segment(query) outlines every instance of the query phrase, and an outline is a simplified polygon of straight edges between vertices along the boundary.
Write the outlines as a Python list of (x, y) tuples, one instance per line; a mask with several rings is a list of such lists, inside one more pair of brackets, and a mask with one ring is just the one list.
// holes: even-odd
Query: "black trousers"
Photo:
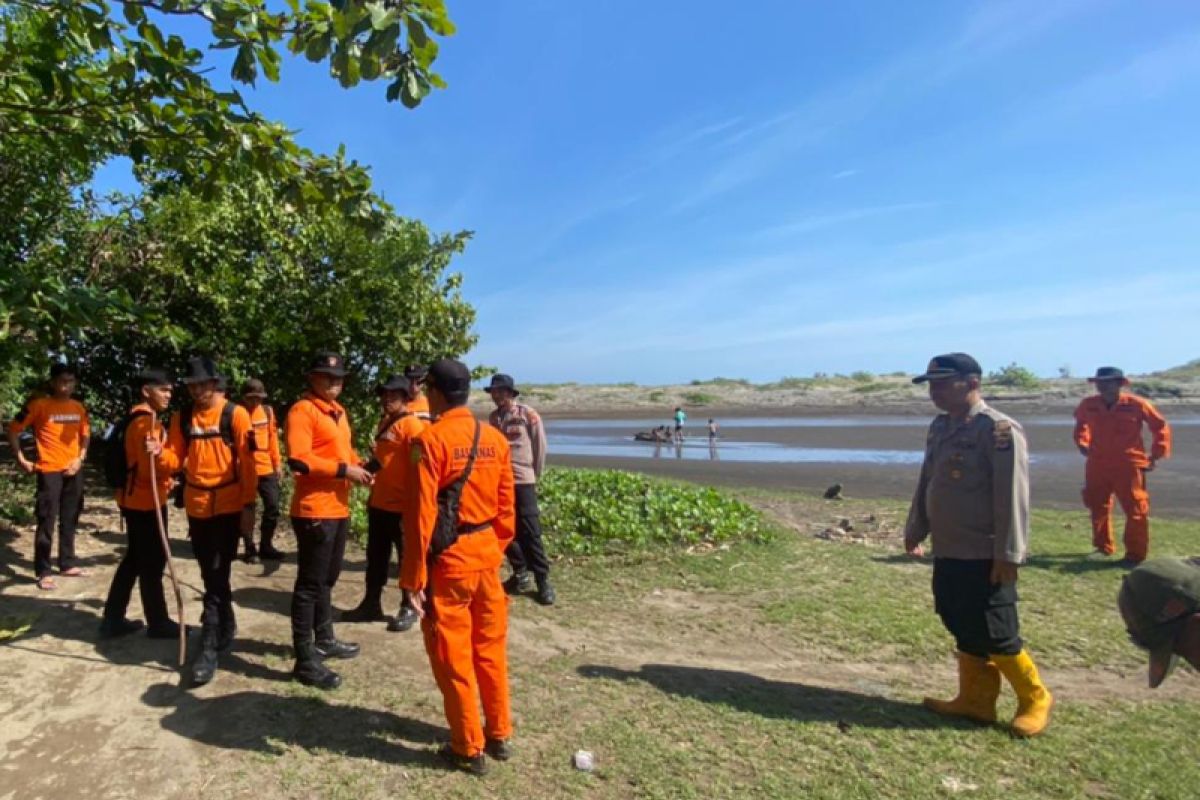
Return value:
[(69, 477), (61, 472), (38, 472), (35, 497), (35, 509), (37, 524), (35, 539), (35, 574), (39, 578), (52, 573), (53, 534), (57, 523), (59, 535), (58, 566), (60, 570), (66, 570), (76, 565), (75, 550), (76, 531), (83, 504), (83, 480), (81, 472)]
[(396, 550), (398, 563), (403, 559), (402, 522), (401, 513), (368, 507), (367, 563), (365, 580), (367, 595), (379, 595), (387, 582), (392, 549)]
[(260, 524), (260, 546), (265, 547), (271, 544), (276, 531), (280, 514), (280, 501), (281, 489), (279, 479), (275, 474), (269, 474), (258, 478), (257, 487), (258, 495), (263, 504), (263, 509)]
[(550, 565), (544, 549), (537, 496), (537, 484), (516, 484), (515, 489), (517, 528), (515, 537), (505, 552), (514, 572), (518, 574), (531, 570), (537, 578), (544, 579), (548, 577)]
[(983, 658), (993, 655), (1016, 655), (1022, 650), (1017, 609), (1018, 598), (1015, 583), (994, 585), (990, 581), (992, 560), (968, 560), (935, 558), (932, 582), (936, 610), (946, 628), (955, 639), (959, 652)]
[(349, 528), (349, 519), (305, 519), (292, 517), (292, 523), (298, 543), (298, 565), (291, 606), (293, 638), (295, 642), (312, 642), (315, 632), (332, 629), (331, 592), (339, 577)]
[(240, 531), (240, 512), (203, 519), (188, 517), (189, 533), (194, 555), (200, 568), (204, 587), (202, 623), (205, 627), (229, 625), (233, 618), (232, 591), (230, 581), (232, 563), (236, 557)]
[[(124, 619), (135, 581), (137, 582), (146, 623), (152, 628), (166, 623), (169, 618), (162, 583), (162, 577), (166, 559), (153, 510), (122, 510), (128, 537), (127, 548), (111, 582), (103, 613), (106, 620), (118, 621)], [(165, 505), (160, 511), (164, 529), (168, 521)]]

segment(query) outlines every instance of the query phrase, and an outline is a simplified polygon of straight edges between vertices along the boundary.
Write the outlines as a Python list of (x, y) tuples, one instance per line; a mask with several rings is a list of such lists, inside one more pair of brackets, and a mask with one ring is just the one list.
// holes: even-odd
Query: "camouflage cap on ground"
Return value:
[(1175, 665), (1177, 657), (1174, 651), (1177, 636), (1190, 616), (1200, 611), (1200, 559), (1157, 559), (1140, 565), (1125, 576), (1118, 599), (1119, 608), (1132, 642), (1150, 652), (1149, 685), (1154, 688), (1161, 684)]

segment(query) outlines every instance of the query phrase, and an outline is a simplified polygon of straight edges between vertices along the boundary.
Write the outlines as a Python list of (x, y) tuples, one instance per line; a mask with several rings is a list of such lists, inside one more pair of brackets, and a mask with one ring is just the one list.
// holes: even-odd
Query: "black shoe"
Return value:
[[(180, 634), (180, 627), (178, 623), (169, 619), (164, 622), (148, 626), (146, 635), (148, 639), (161, 640), (166, 640), (177, 639)], [(185, 627), (185, 637), (190, 630)]]
[(210, 682), (214, 677), (218, 667), (217, 632), (214, 628), (204, 627), (201, 647), (201, 651), (193, 663), (192, 669), (193, 685), (202, 686)]
[(556, 593), (548, 579), (538, 580), (537, 591), (535, 597), (536, 602), (544, 606), (551, 606), (555, 604), (556, 598)]
[(335, 638), (316, 641), (314, 647), (319, 655), (324, 658), (329, 658), (352, 659), (359, 655), (361, 649), (358, 644), (339, 641)]
[(283, 560), (286, 554), (269, 543), (262, 543), (259, 548), (259, 557), (263, 560)]
[(498, 761), (507, 761), (512, 757), (513, 753), (512, 748), (508, 741), (503, 739), (488, 739), (485, 745), (484, 752), (490, 757)]
[(504, 581), (503, 587), (507, 594), (514, 595), (528, 593), (534, 589), (535, 584), (533, 576), (527, 572), (513, 573), (509, 578)]
[(259, 558), (257, 552), (253, 550), (249, 550), (244, 554), (242, 559), (246, 564), (255, 565), (259, 563)]
[(387, 619), (383, 611), (380, 601), (377, 597), (371, 600), (365, 598), (359, 605), (352, 609), (342, 612), (340, 616), (340, 621), (347, 622), (375, 622)]
[(415, 611), (410, 606), (401, 606), (397, 616), (388, 620), (387, 630), (391, 632), (403, 632), (412, 628), (417, 622), (419, 618)]
[(138, 620), (131, 620), (124, 618), (111, 620), (107, 619), (102, 620), (99, 629), (99, 634), (101, 638), (106, 639), (118, 638), (132, 634), (142, 629), (144, 625), (142, 621)]
[(296, 645), (297, 658), (293, 671), (293, 678), (304, 685), (315, 687), (324, 690), (330, 690), (338, 688), (342, 682), (340, 675), (326, 667), (318, 656), (312, 642), (305, 645)]
[(487, 773), (488, 767), (485, 756), (481, 753), (473, 757), (457, 754), (447, 743), (438, 752), (439, 757), (441, 758), (454, 769), (462, 770), (476, 776), (482, 776)]

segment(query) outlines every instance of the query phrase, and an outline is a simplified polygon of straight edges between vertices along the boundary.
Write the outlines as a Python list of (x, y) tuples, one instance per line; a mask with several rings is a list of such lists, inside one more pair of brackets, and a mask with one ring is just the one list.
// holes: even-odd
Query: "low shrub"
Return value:
[(651, 403), (657, 403), (662, 402), (665, 398), (665, 392), (661, 390), (656, 390), (649, 393), (647, 400)]
[(880, 381), (875, 381), (867, 383), (862, 383), (853, 387), (850, 391), (861, 394), (874, 393), (884, 391), (894, 388), (894, 384)]
[(1024, 389), (1038, 389), (1041, 385), (1041, 381), (1031, 370), (1015, 363), (1011, 364), (989, 374), (987, 378), (988, 383), (1004, 387)]
[(548, 545), (555, 552), (566, 554), (591, 554), (620, 553), (653, 548), (725, 543), (744, 540), (764, 541), (770, 537), (770, 530), (760, 513), (746, 504), (714, 489), (671, 482), (623, 471), (554, 468), (547, 471), (539, 484), (539, 498)]
[(1143, 380), (1131, 383), (1130, 389), (1133, 393), (1150, 399), (1173, 398), (1181, 398), (1184, 393), (1180, 386), (1159, 380)]
[(683, 395), (683, 399), (686, 404), (694, 406), (703, 406), (712, 404), (717, 400), (717, 396), (703, 392), (690, 392)]
[(873, 382), (875, 378), (874, 374), (868, 371), (855, 371), (850, 374), (849, 378), (857, 383), (869, 383)]

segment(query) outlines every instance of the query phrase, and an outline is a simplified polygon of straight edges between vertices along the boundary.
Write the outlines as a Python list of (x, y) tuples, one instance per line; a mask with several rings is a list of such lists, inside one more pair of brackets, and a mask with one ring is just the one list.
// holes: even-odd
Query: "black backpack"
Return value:
[(150, 415), (151, 411), (139, 410), (128, 414), (116, 422), (107, 433), (103, 440), (103, 472), (106, 484), (112, 489), (127, 488), (127, 482), (131, 481), (136, 470), (136, 465), (132, 466), (128, 465), (125, 449), (125, 440), (128, 427), (136, 417)]
[[(232, 423), (234, 413), (238, 406), (230, 401), (226, 401), (221, 413), (218, 428), (218, 432), (195, 435), (192, 431), (192, 419), (194, 408), (190, 405), (186, 406), (180, 410), (180, 430), (184, 440), (185, 453), (189, 450), (191, 442), (196, 439), (220, 438), (226, 447), (230, 450), (233, 476), (229, 482), (212, 487), (197, 487), (211, 492), (239, 482), (238, 457), (238, 449), (235, 445)], [(250, 441), (253, 448), (253, 436)]]
[(458, 521), (458, 512), (462, 491), (471, 474), (478, 450), (482, 426), (476, 420), (472, 446), (465, 467), (458, 478), (439, 492), (437, 497), (438, 513), (428, 552), (427, 561), (432, 566), (443, 552), (453, 545), (461, 535), (472, 533), (489, 528), (492, 521), (470, 525), (460, 525)]

